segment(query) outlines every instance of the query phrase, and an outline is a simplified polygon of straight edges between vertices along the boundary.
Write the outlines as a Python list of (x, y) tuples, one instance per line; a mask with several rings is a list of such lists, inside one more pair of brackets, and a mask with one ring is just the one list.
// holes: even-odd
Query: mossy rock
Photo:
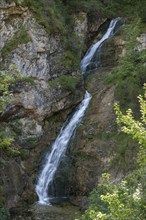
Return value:
[(72, 92), (76, 92), (75, 91), (77, 87), (81, 81), (81, 76), (71, 77), (73, 76), (68, 76), (62, 75), (64, 76), (60, 76), (59, 81), (59, 82), (63, 89), (64, 88), (66, 90), (68, 90)]
[(31, 41), (31, 39), (24, 26), (22, 26), (14, 35), (8, 42), (7, 41), (4, 47), (3, 46), (1, 53), (4, 60), (7, 56), (8, 56), (10, 52), (16, 49), (19, 45), (29, 43), (27, 42)]
[(49, 81), (48, 82), (50, 86), (54, 89), (55, 89), (60, 86), (65, 90), (70, 91), (73, 93), (77, 90), (76, 89), (78, 86), (82, 81), (82, 76), (75, 76), (63, 75), (53, 80)]

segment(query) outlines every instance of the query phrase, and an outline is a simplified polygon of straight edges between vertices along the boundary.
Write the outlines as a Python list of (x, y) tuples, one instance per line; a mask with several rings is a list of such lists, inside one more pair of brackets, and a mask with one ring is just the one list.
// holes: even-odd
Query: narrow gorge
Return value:
[[(52, 185), (55, 173), (59, 167), (59, 164), (62, 157), (66, 150), (74, 132), (75, 132), (77, 125), (80, 123), (85, 112), (88, 107), (91, 97), (91, 96), (86, 90), (85, 96), (81, 104), (80, 104), (75, 112), (69, 121), (65, 123), (66, 125), (62, 127), (60, 132), (53, 145), (52, 144), (52, 149), (50, 153), (49, 154), (45, 156), (46, 160), (43, 168), (39, 177), (36, 187), (36, 191), (39, 198), (39, 203), (42, 204), (46, 204), (51, 205), (51, 200), (54, 198), (48, 197), (49, 191), (48, 192), (48, 187)], [(99, 61), (97, 60), (93, 61), (93, 56), (99, 52), (97, 51), (102, 45), (104, 41), (114, 35), (114, 29), (117, 23), (120, 18), (111, 21), (110, 25), (109, 25), (108, 29), (102, 39), (90, 48), (89, 49), (86, 53), (81, 62), (81, 66), (82, 72), (85, 76), (87, 67), (89, 68), (89, 67), (91, 63), (95, 63), (96, 68), (93, 68), (97, 70), (98, 67), (96, 65)]]
[[(121, 64), (120, 60), (128, 53), (127, 43), (131, 36), (125, 39), (124, 28), (132, 23), (130, 16), (126, 18), (126, 10), (122, 13), (117, 5), (116, 13), (108, 1), (90, 1), (92, 3), (72, 1), (45, 0), (36, 2), (28, 0), (17, 1), (3, 0), (0, 3), (0, 75), (1, 79), (0, 94), (0, 195), (0, 220), (10, 219), (15, 220), (74, 220), (76, 215), (85, 211), (89, 205), (88, 195), (101, 181), (102, 173), (107, 172), (111, 174), (111, 180), (116, 183), (120, 181), (137, 167), (136, 161), (137, 145), (134, 141), (122, 134), (117, 125), (114, 110), (114, 105), (117, 100), (124, 110), (128, 105), (133, 107), (135, 116), (139, 117), (139, 108), (135, 100), (146, 79), (142, 69), (141, 74), (136, 83), (131, 80), (131, 87), (124, 77), (120, 79), (121, 85), (117, 80), (118, 76), (113, 74)], [(143, 26), (137, 38), (139, 51), (145, 51), (146, 47), (145, 26), (143, 21)], [(107, 10), (111, 7), (111, 15)], [(4, 75), (11, 78), (4, 79)], [(144, 58), (140, 58), (144, 64)]]

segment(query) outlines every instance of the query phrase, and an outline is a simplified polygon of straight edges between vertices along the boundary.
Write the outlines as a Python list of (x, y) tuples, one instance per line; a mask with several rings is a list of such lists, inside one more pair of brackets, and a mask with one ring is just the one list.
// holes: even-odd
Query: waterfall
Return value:
[[(38, 196), (39, 200), (39, 204), (45, 204), (49, 205), (51, 199), (48, 195), (48, 188), (52, 183), (56, 172), (59, 166), (61, 159), (63, 155), (66, 151), (70, 140), (75, 130), (81, 121), (89, 104), (91, 97), (91, 95), (86, 91), (84, 98), (80, 104), (77, 108), (70, 120), (67, 120), (60, 130), (60, 132), (52, 146), (50, 154), (49, 152), (44, 159), (45, 160), (43, 168), (39, 176), (36, 186), (36, 192)], [(91, 46), (85, 55), (81, 62), (81, 67), (83, 74), (86, 72), (86, 68), (90, 63), (92, 59), (98, 48), (103, 44), (105, 40), (113, 36), (114, 29), (116, 25), (116, 23), (121, 19), (119, 18), (112, 20), (107, 31), (104, 35), (101, 40), (100, 40), (95, 44)]]
[(100, 40), (96, 43), (91, 46), (87, 51), (85, 55), (81, 61), (81, 69), (83, 74), (85, 74), (86, 71), (88, 66), (91, 62), (93, 57), (97, 51), (102, 46), (105, 41), (114, 35), (114, 30), (116, 25), (119, 20), (121, 20), (120, 16), (119, 18), (114, 19), (111, 21), (109, 26), (106, 32)]
[(62, 127), (61, 130), (52, 147), (51, 153), (47, 155), (44, 167), (43, 168), (39, 177), (36, 187), (36, 191), (39, 198), (39, 203), (42, 204), (49, 204), (50, 200), (48, 196), (48, 186), (51, 184), (56, 171), (59, 165), (61, 157), (66, 150), (71, 137), (72, 137), (73, 133), (78, 125), (81, 121), (88, 106), (91, 98), (91, 95), (86, 91), (84, 98), (74, 113), (72, 117), (67, 125)]

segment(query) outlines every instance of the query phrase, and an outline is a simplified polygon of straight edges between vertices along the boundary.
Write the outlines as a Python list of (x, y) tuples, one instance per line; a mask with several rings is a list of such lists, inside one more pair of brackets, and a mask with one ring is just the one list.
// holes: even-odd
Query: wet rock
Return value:
[[(116, 182), (120, 180), (129, 173), (129, 170), (135, 168), (135, 159), (136, 151), (132, 150), (131, 156), (130, 157), (133, 164), (129, 163), (129, 155), (128, 151), (123, 154), (124, 155), (120, 154), (115, 150), (118, 146), (120, 140), (116, 139), (118, 134), (116, 123), (116, 117), (113, 110), (115, 99), (115, 87), (105, 84), (104, 79), (110, 72), (110, 67), (106, 68), (102, 68), (97, 71), (92, 72), (87, 78), (86, 85), (87, 90), (92, 94), (92, 99), (86, 115), (83, 122), (80, 126), (77, 131), (77, 136), (72, 153), (73, 161), (73, 165), (69, 180), (70, 194), (74, 197), (73, 202), (78, 204), (82, 207), (84, 204), (82, 200), (78, 200), (78, 196), (83, 197), (88, 195), (97, 185), (101, 181), (101, 177), (102, 173), (111, 173), (112, 181)], [(117, 157), (118, 162), (115, 165), (114, 161)], [(125, 166), (125, 168), (121, 170), (121, 166)], [(123, 161), (123, 165), (120, 162), (121, 159)], [(121, 146), (124, 139), (120, 142)], [(134, 150), (134, 144), (133, 145), (132, 144)]]
[(31, 207), (27, 208), (29, 209), (23, 209), (22, 211), (21, 207), (19, 208), (13, 208), (9, 211), (11, 211), (11, 219), (14, 220), (52, 220), (73, 220), (75, 219), (75, 215), (79, 212), (79, 209), (75, 206), (71, 205), (68, 203), (62, 203), (62, 205), (58, 206), (51, 206), (43, 205), (36, 204)]

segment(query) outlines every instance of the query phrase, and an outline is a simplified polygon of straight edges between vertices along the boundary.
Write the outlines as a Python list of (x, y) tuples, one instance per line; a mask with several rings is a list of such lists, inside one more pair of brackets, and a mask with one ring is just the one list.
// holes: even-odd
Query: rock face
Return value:
[(86, 208), (88, 203), (87, 197), (89, 194), (97, 185), (101, 181), (101, 177), (103, 173), (110, 173), (111, 175), (112, 181), (117, 182), (123, 178), (132, 170), (136, 167), (135, 161), (137, 149), (137, 145), (125, 136), (118, 131), (116, 123), (116, 117), (114, 113), (115, 93), (115, 87), (112, 85), (107, 85), (103, 80), (109, 73), (109, 68), (102, 68), (90, 76), (87, 80), (87, 87), (88, 91), (92, 94), (92, 99), (85, 118), (83, 122), (80, 126), (77, 131), (77, 136), (73, 148), (74, 149), (72, 153), (73, 160), (72, 165), (73, 163), (72, 171), (70, 175), (70, 195), (72, 195), (71, 200), (74, 204), (81, 206), (82, 208)]
[[(107, 74), (106, 69), (102, 69), (92, 75), (88, 81), (87, 86), (88, 90), (92, 95), (92, 99), (85, 118), (83, 123), (78, 129), (77, 135), (77, 139), (75, 143), (73, 154), (73, 162), (74, 166), (73, 171), (73, 179), (71, 179), (71, 182), (73, 193), (76, 192), (76, 195), (85, 196), (94, 188), (99, 181), (102, 173), (109, 170), (110, 163), (114, 155), (113, 151), (115, 143), (109, 138), (115, 128), (115, 116), (113, 110), (113, 106), (115, 101), (114, 96), (114, 86), (107, 86), (101, 83), (103, 76)], [(75, 187), (75, 191), (73, 190)], [(82, 199), (80, 203), (82, 203)]]
[[(17, 71), (18, 77), (11, 89), (13, 93), (9, 103), (5, 108), (0, 117), (1, 124), (0, 131), (5, 131), (5, 135), (9, 137), (13, 136), (14, 140), (13, 145), (17, 147), (21, 152), (21, 156), (15, 158), (6, 156), (1, 150), (0, 160), (1, 158), (0, 168), (1, 170), (0, 181), (3, 192), (6, 207), (11, 209), (11, 213), (15, 207), (32, 204), (37, 200), (35, 190), (35, 184), (43, 157), (56, 137), (62, 124), (66, 119), (68, 115), (82, 99), (84, 92), (84, 85), (79, 68), (73, 68), (72, 60), (68, 62), (64, 45), (61, 34), (58, 33), (48, 34), (43, 26), (39, 25), (33, 17), (28, 8), (21, 5), (13, 3), (9, 4), (2, 0), (0, 4), (0, 68), (6, 70), (11, 74)], [(72, 147), (71, 145), (73, 167), (69, 175), (69, 187), (68, 191), (74, 198), (71, 200), (78, 205), (87, 206), (87, 195), (100, 180), (101, 173), (105, 171), (109, 171), (113, 174), (113, 178), (117, 180), (121, 178), (128, 172), (127, 169), (122, 172), (119, 170), (120, 164), (116, 168), (112, 165), (115, 154), (114, 148), (118, 145), (114, 137), (116, 128), (115, 117), (113, 110), (114, 100), (114, 86), (107, 86), (104, 82), (103, 77), (110, 73), (111, 67), (116, 66), (119, 56), (123, 54), (123, 42), (120, 36), (117, 37), (109, 41), (103, 49), (102, 58), (102, 68), (87, 78), (85, 85), (86, 89), (91, 93), (93, 97), (84, 122), (78, 127), (77, 137)], [(75, 21), (75, 31), (79, 39), (78, 43), (73, 39), (73, 44), (80, 43), (81, 47), (79, 53), (81, 55), (84, 51), (84, 41), (87, 47), (91, 44), (97, 35), (103, 32), (103, 30), (109, 23), (108, 19), (100, 18), (96, 15), (87, 14), (82, 12), (74, 17)], [(32, 217), (18, 217), (16, 211), (14, 219), (42, 219), (42, 211), (38, 210)], [(72, 219), (72, 211), (68, 218), (65, 213), (60, 219)], [(52, 210), (53, 214), (59, 220), (60, 209), (56, 215), (54, 210)], [(53, 217), (48, 218), (47, 211), (43, 215), (44, 219), (53, 219)], [(61, 174), (55, 177), (59, 179), (65, 167), (61, 166)], [(141, 37), (139, 41), (143, 43), (145, 37)], [(122, 157), (127, 161), (128, 153)], [(64, 186), (64, 180), (61, 180)]]
[(14, 207), (21, 202), (32, 203), (36, 200), (36, 196), (34, 190), (35, 183), (38, 172), (41, 159), (40, 154), (44, 153), (55, 138), (62, 124), (72, 110), (82, 99), (84, 92), (83, 84), (81, 74), (78, 67), (77, 69), (68, 66), (62, 61), (65, 56), (65, 49), (62, 40), (62, 36), (58, 33), (48, 34), (44, 28), (36, 22), (27, 7), (13, 3), (9, 4), (4, 1), (0, 1), (0, 47), (1, 51), (0, 58), (0, 62), (1, 69), (7, 70), (11, 74), (17, 73), (19, 75), (12, 88), (13, 93), (9, 105), (6, 106), (1, 117), (1, 124), (0, 129), (5, 131), (6, 136), (14, 136), (14, 144), (21, 152), (21, 157), (13, 158), (9, 158), (1, 152), (1, 174), (0, 181), (6, 198), (5, 203), (8, 208)]
[[(66, 91), (60, 86), (59, 82), (53, 87), (50, 82), (54, 79), (58, 78), (62, 75), (72, 75), (75, 77), (79, 75), (79, 72), (75, 71), (72, 72), (67, 70), (63, 64), (61, 63), (61, 59), (64, 55), (64, 49), (61, 43), (61, 38), (58, 34), (49, 36), (45, 30), (39, 25), (35, 21), (27, 9), (20, 7), (20, 11), (18, 14), (17, 9), (19, 12), (19, 7), (11, 5), (6, 8), (1, 9), (1, 14), (3, 15), (1, 19), (2, 26), (1, 29), (1, 47), (2, 51), (1, 56), (2, 62), (4, 62), (4, 67), (8, 67), (9, 64), (14, 64), (17, 69), (20, 73), (22, 78), (22, 83), (16, 84), (16, 87), (12, 102), (13, 106), (22, 105), (23, 108), (28, 110), (33, 111), (33, 115), (44, 118), (47, 114), (50, 115), (52, 111), (56, 112), (66, 108), (69, 108), (72, 104), (67, 101), (66, 97), (70, 95), (70, 91)], [(79, 94), (77, 100), (72, 102), (74, 105), (80, 101), (83, 93), (78, 90)], [(14, 47), (10, 44), (14, 44), (16, 36), (20, 42), (20, 43)], [(19, 39), (21, 36), (26, 38), (28, 42), (23, 43), (23, 39)], [(30, 85), (24, 82), (26, 78), (31, 81)], [(13, 19), (10, 20), (11, 15)], [(15, 14), (14, 19), (13, 14)], [(11, 14), (11, 10), (13, 13)]]
[[(72, 155), (73, 163), (72, 171), (70, 177), (70, 195), (72, 195), (71, 199), (74, 204), (79, 205), (86, 209), (88, 200), (87, 197), (91, 191), (101, 180), (101, 174), (105, 172), (111, 174), (111, 178), (113, 182), (117, 182), (122, 179), (136, 167), (137, 145), (131, 138), (124, 134), (118, 129), (116, 121), (116, 116), (114, 112), (114, 104), (117, 100), (115, 98), (115, 86), (113, 85), (107, 84), (105, 79), (110, 75), (112, 70), (117, 64), (118, 59), (125, 54), (124, 43), (122, 36), (119, 34), (112, 39), (108, 40), (106, 44), (103, 45), (101, 57), (102, 63), (102, 67), (88, 75), (85, 86), (92, 95), (92, 99), (86, 115), (83, 122), (77, 130), (77, 137), (74, 143)], [(145, 34), (142, 34), (138, 39), (140, 43), (138, 47), (140, 50), (145, 49)]]

